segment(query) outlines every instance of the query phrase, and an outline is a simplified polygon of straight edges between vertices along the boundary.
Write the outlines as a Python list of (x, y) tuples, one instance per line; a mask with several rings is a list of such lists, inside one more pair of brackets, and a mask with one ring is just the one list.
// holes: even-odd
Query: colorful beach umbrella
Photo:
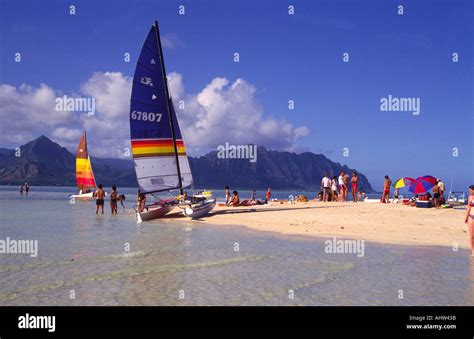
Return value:
[(409, 188), (409, 191), (415, 194), (425, 193), (435, 186), (437, 183), (437, 179), (432, 176), (422, 176), (424, 177), (420, 177), (416, 178)]
[(415, 180), (415, 179), (408, 177), (404, 177), (397, 179), (392, 185), (392, 187), (396, 188), (409, 187)]

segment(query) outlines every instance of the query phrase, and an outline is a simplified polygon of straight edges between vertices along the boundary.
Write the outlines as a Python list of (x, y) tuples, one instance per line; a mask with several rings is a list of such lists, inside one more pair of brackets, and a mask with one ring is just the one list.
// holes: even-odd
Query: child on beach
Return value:
[(466, 216), (465, 221), (468, 225), (468, 231), (470, 239), (471, 249), (471, 256), (474, 256), (474, 214), (471, 214), (471, 210), (474, 205), (474, 185), (470, 185), (472, 186), (469, 186), (469, 193), (468, 202), (466, 210)]

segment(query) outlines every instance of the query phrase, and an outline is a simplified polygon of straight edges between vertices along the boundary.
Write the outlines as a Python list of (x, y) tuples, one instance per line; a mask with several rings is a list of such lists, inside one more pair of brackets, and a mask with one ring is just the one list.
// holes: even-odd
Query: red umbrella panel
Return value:
[(411, 192), (415, 194), (418, 194), (425, 193), (431, 189), (437, 184), (437, 179), (432, 176), (422, 176), (424, 177), (419, 177), (410, 185), (409, 190)]

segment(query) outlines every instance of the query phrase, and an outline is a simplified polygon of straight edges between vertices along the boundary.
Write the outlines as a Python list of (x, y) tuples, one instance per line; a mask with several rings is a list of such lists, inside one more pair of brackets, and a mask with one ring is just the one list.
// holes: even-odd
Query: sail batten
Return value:
[(78, 189), (83, 191), (92, 189), (96, 187), (96, 184), (92, 168), (90, 157), (88, 153), (87, 146), (87, 142), (86, 133), (84, 132), (81, 137), (78, 147), (76, 158), (76, 180)]
[[(152, 26), (144, 43), (136, 65), (132, 86), (132, 91), (130, 107), (130, 123), (132, 156), (134, 160), (137, 179), (140, 188), (143, 193), (150, 193), (184, 188), (192, 184), (192, 177), (185, 146), (171, 99), (167, 96), (167, 81), (162, 61), (159, 39), (156, 28)], [(178, 164), (180, 175), (178, 174)]]

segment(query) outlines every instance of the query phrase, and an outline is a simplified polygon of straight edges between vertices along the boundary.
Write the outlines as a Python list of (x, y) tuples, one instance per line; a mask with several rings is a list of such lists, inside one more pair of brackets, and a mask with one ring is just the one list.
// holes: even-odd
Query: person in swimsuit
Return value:
[(271, 200), (271, 188), (268, 188), (267, 192), (266, 193), (266, 204), (269, 204)]
[(358, 189), (358, 179), (357, 172), (353, 172), (351, 180), (352, 196), (353, 194), (353, 201), (356, 202), (358, 201), (358, 197), (357, 193)]
[(340, 194), (339, 193), (340, 202), (343, 202), (345, 199), (345, 190), (346, 188), (344, 184), (344, 172), (342, 171), (339, 176), (338, 179), (339, 188)]
[(345, 191), (344, 192), (344, 202), (347, 201), (348, 197), (349, 180), (349, 175), (346, 173), (345, 173), (343, 178), (344, 182)]
[(28, 196), (29, 188), (30, 188), (28, 183), (26, 182), (25, 181), (24, 187), (26, 196)]
[(432, 190), (433, 190), (433, 200), (435, 208), (440, 208), (440, 201), (441, 191), (439, 186), (437, 185), (435, 185)]
[(139, 212), (143, 212), (144, 208), (145, 210), (146, 200), (146, 195), (142, 193), (141, 194), (141, 190), (138, 190), (137, 197), (137, 208)]
[(256, 201), (256, 191), (255, 188), (252, 192), (250, 201)]
[(335, 176), (333, 176), (331, 183), (331, 191), (332, 189), (331, 201), (337, 201), (338, 197), (338, 191), (337, 193), (338, 183), (338, 178)]
[(105, 213), (104, 212), (104, 204), (105, 192), (103, 189), (103, 185), (101, 184), (98, 185), (98, 191), (97, 189), (94, 193), (94, 195), (96, 199), (96, 214), (98, 214), (99, 208), (100, 206), (101, 210), (101, 214)]
[(228, 204), (231, 196), (230, 195), (230, 191), (229, 186), (225, 186), (225, 204)]
[(112, 190), (110, 195), (110, 199), (111, 213), (114, 214), (114, 213), (117, 214), (117, 209), (118, 203), (117, 205), (118, 197), (117, 187), (114, 185), (113, 187), (112, 185)]
[(466, 216), (465, 221), (468, 225), (468, 230), (470, 239), (471, 249), (471, 256), (473, 256), (474, 258), (474, 214), (471, 214), (471, 210), (473, 209), (474, 205), (474, 185), (470, 185), (472, 186), (469, 186), (469, 193), (468, 202), (466, 210)]
[(228, 204), (229, 206), (238, 207), (240, 204), (240, 200), (237, 191), (233, 191), (233, 194)]
[(321, 185), (323, 190), (323, 201), (326, 202), (327, 202), (329, 198), (330, 184), (330, 180), (328, 174), (325, 174), (325, 175), (322, 179)]
[(382, 198), (381, 201), (383, 203), (388, 203), (389, 201), (390, 188), (392, 183), (392, 182), (388, 175), (385, 175), (384, 185)]

